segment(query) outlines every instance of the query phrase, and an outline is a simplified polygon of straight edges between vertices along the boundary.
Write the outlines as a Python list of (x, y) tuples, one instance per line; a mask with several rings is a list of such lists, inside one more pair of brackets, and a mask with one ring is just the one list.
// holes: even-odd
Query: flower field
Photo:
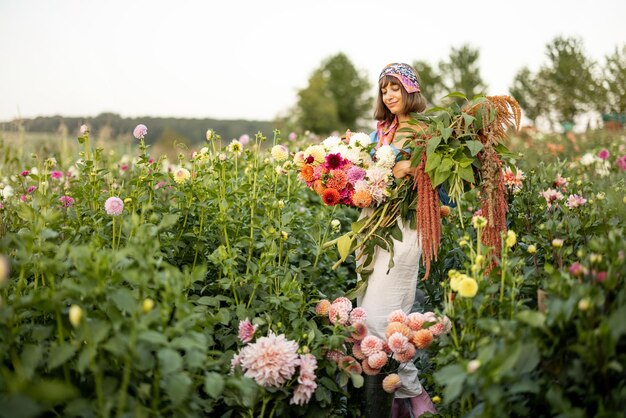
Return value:
[[(342, 263), (335, 247), (322, 245), (350, 231), (359, 212), (345, 206), (326, 206), (301, 178), (292, 157), (314, 141), (308, 137), (273, 135), (225, 141), (211, 130), (195, 150), (182, 149), (177, 161), (153, 154), (146, 142), (150, 127), (141, 125), (128, 135), (136, 138), (132, 148), (92, 142), (88, 129), (82, 129), (76, 142), (51, 144), (33, 149), (0, 140), (0, 417), (66, 416), (95, 417), (175, 416), (180, 417), (360, 416), (358, 391), (367, 372), (352, 347), (365, 333), (357, 319), (338, 321), (327, 313), (334, 308), (338, 319), (349, 312), (342, 297), (356, 285), (354, 257)], [(440, 252), (430, 267), (430, 277), (419, 285), (416, 311), (449, 318), (449, 331), (434, 338), (423, 328), (416, 359), (424, 386), (435, 400), (441, 416), (504, 417), (511, 416), (620, 417), (626, 403), (626, 237), (626, 135), (602, 130), (567, 136), (527, 133), (510, 138), (509, 149), (520, 156), (505, 175), (509, 208), (500, 264), (487, 263), (489, 249), (479, 244), (483, 225), (476, 190), (468, 192), (443, 221)], [(397, 387), (388, 380), (385, 389)]]

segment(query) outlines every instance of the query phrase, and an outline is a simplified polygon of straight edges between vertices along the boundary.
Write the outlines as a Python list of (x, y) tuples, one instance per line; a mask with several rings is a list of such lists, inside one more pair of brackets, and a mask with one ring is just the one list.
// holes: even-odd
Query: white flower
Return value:
[(357, 133), (353, 133), (350, 138), (349, 144), (353, 147), (357, 147), (364, 148), (371, 144), (371, 140), (369, 136), (367, 134), (360, 132)]
[(323, 146), (327, 149), (331, 149), (341, 144), (342, 142), (341, 138), (337, 136), (329, 136), (329, 137), (325, 139), (322, 143)]
[(289, 156), (289, 154), (288, 150), (285, 146), (281, 145), (275, 145), (271, 150), (271, 154), (274, 159), (279, 162), (285, 161)]
[(588, 166), (592, 164), (596, 161), (597, 157), (594, 154), (590, 153), (586, 153), (581, 157), (580, 162), (581, 164), (585, 166)]
[(391, 169), (395, 164), (396, 155), (391, 146), (387, 145), (382, 145), (376, 152), (376, 166)]
[(14, 191), (12, 187), (10, 185), (6, 185), (2, 190), (2, 197), (5, 199), (7, 199), (13, 196), (14, 195)]

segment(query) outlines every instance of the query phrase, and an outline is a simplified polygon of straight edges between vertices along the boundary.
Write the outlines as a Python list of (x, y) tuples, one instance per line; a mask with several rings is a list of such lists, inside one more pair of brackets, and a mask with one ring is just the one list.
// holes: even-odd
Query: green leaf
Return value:
[(445, 386), (444, 397), (446, 404), (453, 402), (460, 394), (467, 375), (466, 374), (465, 369), (458, 364), (450, 364), (435, 372), (434, 377), (436, 382)]
[(204, 386), (204, 390), (210, 397), (214, 399), (218, 399), (222, 393), (224, 389), (225, 385), (225, 381), (222, 375), (218, 373), (213, 372), (209, 372), (205, 377)]
[(434, 153), (428, 158), (427, 159), (425, 167), (425, 172), (429, 173), (430, 172), (438, 167), (442, 160), (442, 156), (438, 153)]
[(178, 352), (170, 348), (163, 348), (158, 351), (157, 355), (159, 360), (159, 366), (163, 374), (167, 374), (172, 373), (178, 371), (182, 368), (182, 358)]
[(130, 290), (126, 288), (119, 288), (112, 293), (110, 297), (113, 302), (120, 311), (125, 311), (129, 313), (135, 311), (138, 307), (138, 303), (133, 296)]
[(144, 341), (157, 345), (163, 345), (167, 344), (168, 340), (167, 340), (166, 336), (161, 333), (152, 330), (148, 330), (143, 332), (139, 334), (138, 339)]
[(429, 158), (436, 149), (437, 147), (440, 143), (442, 139), (440, 136), (435, 136), (428, 140), (427, 147), (427, 158)]
[(459, 167), (458, 172), (457, 172), (460, 178), (470, 183), (475, 183), (475, 179), (473, 170), (471, 166), (466, 166), (468, 167)]
[(187, 397), (190, 391), (192, 381), (188, 374), (184, 372), (180, 372), (169, 376), (165, 379), (165, 390), (171, 401), (174, 406), (181, 404)]
[(25, 377), (26, 380), (31, 380), (33, 376), (34, 372), (39, 364), (43, 356), (43, 350), (42, 345), (28, 344), (23, 346), (21, 355), (20, 359)]
[(38, 380), (29, 384), (27, 392), (33, 399), (43, 404), (53, 406), (65, 402), (77, 396), (78, 392), (74, 386), (59, 380)]
[(519, 312), (516, 316), (518, 320), (527, 324), (533, 327), (540, 328), (544, 328), (545, 326), (546, 316), (542, 313), (537, 311), (529, 310)]
[(526, 343), (521, 346), (520, 353), (518, 360), (515, 366), (517, 373), (522, 374), (528, 373), (535, 369), (535, 367), (539, 364), (540, 358), (540, 354), (536, 344), (532, 343)]
[(474, 117), (466, 113), (463, 113), (462, 115), (466, 126), (469, 126), (475, 119)]
[(7, 418), (37, 418), (43, 411), (43, 407), (30, 398), (26, 396), (18, 394), (13, 395), (7, 394), (2, 394), (0, 397), (0, 417)]
[(465, 144), (469, 149), (472, 157), (477, 155), (483, 148), (483, 144), (479, 141), (475, 140), (467, 140)]
[(69, 344), (64, 344), (59, 346), (58, 345), (51, 347), (48, 359), (48, 368), (51, 370), (63, 364), (73, 357), (77, 350), (76, 347)]
[(355, 388), (360, 388), (363, 386), (364, 382), (364, 378), (363, 376), (359, 374), (351, 373), (350, 376), (352, 383)]
[(347, 234), (340, 237), (337, 242), (337, 247), (340, 257), (341, 261), (343, 261), (350, 255), (354, 239)]
[(460, 92), (453, 92), (448, 94), (443, 98), (458, 98), (466, 100), (468, 100), (466, 95)]
[(438, 169), (435, 174), (434, 179), (433, 177), (432, 184), (433, 188), (441, 184), (446, 181), (449, 177), (451, 173), (451, 170), (441, 171)]
[(607, 322), (612, 335), (615, 341), (618, 341), (622, 335), (626, 334), (626, 321), (623, 319), (626, 318), (626, 306), (622, 306), (610, 315)]
[(444, 141), (447, 141), (450, 137), (453, 131), (452, 128), (444, 128), (441, 130), (441, 134)]

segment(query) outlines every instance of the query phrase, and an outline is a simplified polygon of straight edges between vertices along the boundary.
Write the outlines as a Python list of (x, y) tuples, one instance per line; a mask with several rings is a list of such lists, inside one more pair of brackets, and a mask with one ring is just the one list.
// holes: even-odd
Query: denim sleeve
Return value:
[(440, 185), (438, 193), (439, 193), (439, 198), (442, 204), (448, 206), (455, 208), (457, 205), (450, 198), (446, 191), (444, 185)]

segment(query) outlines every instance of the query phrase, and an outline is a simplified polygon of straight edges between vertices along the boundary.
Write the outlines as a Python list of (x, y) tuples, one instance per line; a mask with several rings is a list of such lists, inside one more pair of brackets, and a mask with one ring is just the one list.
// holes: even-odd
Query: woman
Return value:
[[(395, 310), (401, 309), (408, 314), (413, 306), (418, 277), (419, 262), (422, 251), (421, 244), (416, 230), (409, 227), (409, 220), (399, 219), (398, 223), (402, 231), (402, 241), (394, 240), (394, 266), (388, 270), (390, 253), (378, 247), (371, 263), (366, 268), (372, 270), (365, 293), (357, 302), (368, 314), (366, 323), (370, 333), (384, 339), (388, 315)], [(400, 156), (407, 140), (406, 135), (398, 132), (400, 128), (409, 127), (410, 113), (424, 111), (426, 102), (420, 91), (420, 86), (417, 74), (408, 64), (394, 63), (384, 67), (379, 78), (379, 91), (374, 116), (378, 120), (377, 129), (371, 136), (378, 146), (389, 144)], [(419, 382), (418, 371), (413, 362), (409, 362), (398, 370), (403, 385), (396, 393), (391, 417), (410, 416), (417, 417), (426, 412), (436, 411), (428, 395)], [(392, 172), (397, 179), (414, 174), (410, 160), (403, 159), (396, 162)], [(364, 211), (361, 216), (365, 216), (372, 212)], [(445, 202), (447, 195), (440, 195)]]

